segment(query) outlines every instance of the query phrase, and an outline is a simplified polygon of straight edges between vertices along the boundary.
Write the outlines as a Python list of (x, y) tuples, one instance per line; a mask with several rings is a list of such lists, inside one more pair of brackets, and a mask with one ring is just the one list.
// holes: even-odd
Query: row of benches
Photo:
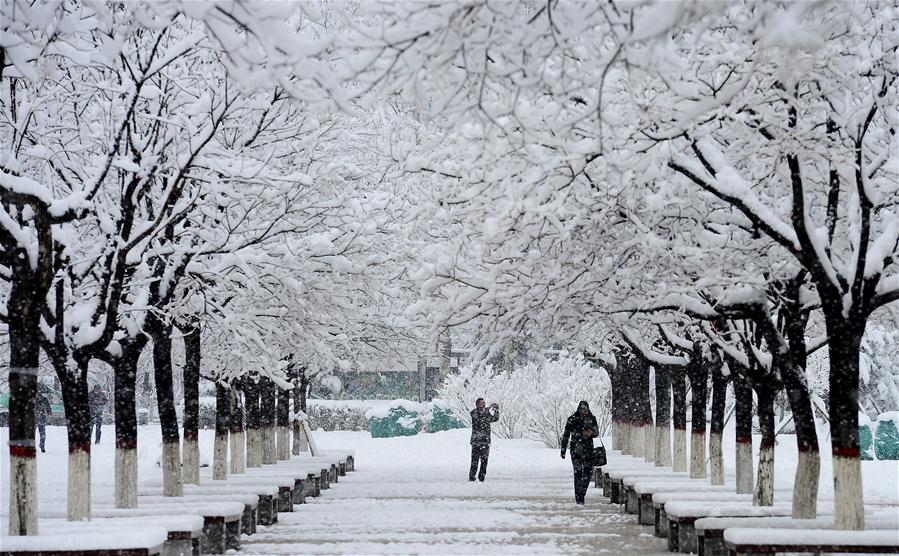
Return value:
[(91, 522), (69, 522), (65, 520), (66, 508), (61, 505), (41, 506), (40, 535), (29, 537), (3, 537), (0, 556), (198, 556), (202, 554), (220, 554), (229, 549), (239, 549), (241, 536), (255, 534), (257, 525), (271, 525), (277, 522), (279, 512), (293, 512), (295, 505), (304, 504), (307, 497), (316, 497), (347, 473), (355, 469), (353, 451), (319, 451), (316, 456), (296, 456), (276, 464), (247, 469), (246, 474), (232, 475), (225, 481), (211, 480), (211, 470), (205, 470), (199, 485), (184, 485), (184, 496), (177, 498), (159, 496), (161, 479), (142, 482), (139, 492), (139, 507), (134, 509), (116, 509), (109, 503), (94, 503)]
[[(808, 520), (791, 519), (791, 505), (777, 502), (772, 506), (752, 506), (752, 495), (735, 493), (735, 485), (713, 486), (704, 480), (690, 479), (688, 474), (657, 467), (642, 460), (612, 451), (607, 466), (594, 469), (595, 484), (611, 502), (623, 505), (625, 511), (636, 515), (640, 524), (654, 527), (656, 536), (668, 539), (668, 549), (673, 552), (696, 553), (704, 556), (770, 554), (781, 552), (802, 553), (899, 553), (899, 506), (866, 507), (866, 531), (834, 531), (833, 499), (819, 498), (819, 518)], [(775, 491), (775, 498), (791, 498), (791, 493)]]

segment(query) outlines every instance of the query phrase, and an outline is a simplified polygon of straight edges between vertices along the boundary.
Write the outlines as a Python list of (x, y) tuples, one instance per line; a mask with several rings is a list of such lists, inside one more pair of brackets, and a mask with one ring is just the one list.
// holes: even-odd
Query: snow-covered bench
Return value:
[[(701, 487), (709, 485), (708, 481), (703, 479), (690, 479), (689, 474), (684, 472), (673, 472), (667, 469), (667, 473), (637, 473), (628, 475), (622, 478), (619, 488), (625, 507), (625, 512), (638, 515), (641, 513), (641, 499), (644, 494), (649, 507), (646, 511), (650, 521), (645, 524), (650, 526), (654, 521), (651, 500), (653, 492), (649, 492), (651, 485), (659, 485), (660, 490), (667, 487), (689, 491), (696, 487)], [(643, 493), (637, 492), (635, 487), (639, 484), (643, 485)]]
[[(206, 553), (224, 553), (227, 548), (239, 549), (239, 542), (241, 530), (241, 519), (244, 507), (242, 503), (222, 499), (204, 500), (156, 496), (139, 498), (139, 507), (131, 509), (115, 508), (111, 503), (99, 502), (93, 504), (91, 510), (92, 519), (123, 517), (146, 517), (163, 520), (168, 516), (185, 517), (185, 524), (192, 514), (203, 518), (203, 527), (201, 539), (201, 552)], [(41, 516), (49, 518), (66, 518), (67, 512), (65, 504), (54, 503), (41, 505)]]
[(313, 492), (318, 488), (311, 484), (315, 483), (325, 470), (319, 468), (319, 466), (313, 463), (302, 464), (289, 462), (283, 462), (276, 465), (266, 465), (262, 467), (249, 469), (246, 474), (242, 476), (262, 481), (267, 480), (277, 480), (279, 487), (279, 512), (293, 511), (292, 504), (304, 504), (307, 493)]
[[(791, 502), (787, 500), (777, 502), (772, 506), (753, 506), (751, 500), (743, 501), (691, 500), (683, 501), (677, 500), (665, 502), (664, 512), (667, 517), (668, 525), (668, 547), (671, 552), (698, 552), (698, 545), (695, 527), (695, 521), (704, 517), (753, 517), (790, 516), (792, 512)], [(819, 515), (832, 514), (833, 504), (831, 500), (828, 504), (820, 504), (818, 510)]]
[[(822, 516), (815, 519), (795, 519), (785, 516), (749, 518), (745, 517), (709, 517), (697, 519), (694, 523), (697, 538), (699, 555), (708, 556), (723, 556), (728, 553), (724, 541), (724, 531), (733, 528), (794, 529), (834, 529), (834, 516)], [(867, 511), (865, 517), (865, 525), (867, 530), (899, 530), (899, 508), (895, 508), (886, 511), (880, 510)]]
[(31, 536), (0, 536), (0, 553), (4, 556), (160, 556), (169, 532), (164, 527), (156, 526), (126, 527), (99, 527), (92, 530), (88, 523), (84, 526), (58, 530)]
[[(183, 485), (183, 492), (186, 500), (191, 501), (199, 500), (210, 496), (219, 497), (244, 504), (244, 510), (241, 517), (241, 534), (251, 535), (255, 533), (261, 506), (270, 508), (278, 494), (278, 488), (273, 485), (257, 485), (237, 486), (221, 481), (213, 481), (209, 480), (198, 485), (187, 484)], [(150, 481), (141, 485), (138, 492), (142, 503), (154, 501), (172, 501), (172, 497), (159, 497), (158, 488)]]
[[(609, 494), (609, 498), (612, 503), (623, 504), (627, 504), (627, 494), (625, 490), (624, 483), (624, 478), (633, 478), (635, 482), (652, 478), (667, 477), (672, 477), (684, 479), (689, 479), (689, 474), (682, 472), (676, 473), (666, 468), (660, 468), (651, 467), (644, 469), (618, 469), (607, 471), (605, 481), (610, 485)], [(634, 504), (633, 511), (636, 512), (636, 504)]]
[(899, 554), (899, 530), (879, 530), (847, 531), (828, 529), (775, 529), (753, 528), (727, 528), (724, 533), (724, 540), (729, 556), (747, 556), (761, 554), (772, 554), (780, 552), (801, 553), (856, 553), (879, 554)]
[(686, 492), (692, 494), (711, 492), (734, 493), (734, 486), (722, 486), (710, 485), (707, 481), (698, 479), (679, 479), (652, 478), (648, 479), (639, 479), (632, 484), (632, 491), (637, 500), (637, 510), (638, 522), (642, 525), (655, 526), (657, 536), (661, 536), (658, 531), (659, 525), (658, 521), (660, 516), (659, 507), (654, 502), (653, 498), (655, 494), (682, 493)]
[(318, 455), (327, 457), (334, 456), (338, 458), (339, 472), (340, 476), (344, 476), (347, 472), (351, 472), (355, 470), (354, 466), (355, 458), (355, 451), (351, 450), (337, 449), (329, 449), (327, 450), (318, 450)]

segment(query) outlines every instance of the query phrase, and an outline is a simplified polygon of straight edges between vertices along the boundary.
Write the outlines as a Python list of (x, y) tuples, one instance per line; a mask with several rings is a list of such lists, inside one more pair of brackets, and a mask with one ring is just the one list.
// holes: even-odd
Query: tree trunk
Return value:
[(35, 440), (35, 407), (40, 345), (39, 337), (40, 303), (41, 297), (36, 280), (19, 278), (14, 272), (7, 308), (10, 352), (9, 369), (9, 482), (9, 526), (8, 531), (10, 535), (38, 535), (37, 506), (37, 470)]
[(198, 442), (199, 414), (199, 389), (201, 354), (201, 334), (199, 323), (195, 322), (190, 330), (184, 335), (185, 363), (183, 370), (183, 388), (184, 402), (183, 425), (183, 456), (182, 477), (185, 484), (199, 484), (199, 478), (200, 458)]
[(140, 355), (147, 342), (145, 335), (136, 338), (121, 341), (121, 356), (110, 361), (113, 368), (115, 385), (114, 400), (116, 446), (115, 459), (115, 499), (117, 508), (137, 508), (138, 480), (137, 442), (138, 434), (136, 408), (136, 390), (137, 368)]
[(58, 361), (54, 363), (61, 385), (66, 416), (69, 454), (68, 468), (67, 518), (72, 521), (89, 520), (91, 504), (91, 476), (90, 472), (91, 456), (91, 432), (92, 424), (88, 398), (87, 369), (88, 361), (77, 361), (78, 369), (76, 373), (69, 372), (64, 361)]
[(753, 500), (754, 505), (765, 506), (773, 505), (774, 483), (774, 458), (775, 436), (774, 413), (773, 401), (776, 393), (766, 385), (757, 385), (758, 414), (761, 437), (758, 470), (758, 476), (756, 489)]
[(180, 450), (180, 437), (175, 406), (173, 384), (173, 375), (171, 357), (171, 325), (160, 322), (152, 313), (148, 318), (148, 331), (153, 339), (153, 358), (158, 410), (162, 435), (163, 496), (183, 496)]
[(269, 378), (263, 377), (260, 380), (260, 416), (262, 436), (262, 460), (263, 464), (273, 464), (277, 463), (277, 453), (275, 428), (276, 422), (276, 388), (273, 382)]
[(687, 472), (687, 461), (686, 404), (686, 377), (683, 369), (672, 370), (671, 375), (673, 409), (672, 414), (672, 423), (674, 432), (672, 462), (672, 471), (677, 472)]
[(752, 389), (748, 378), (740, 374), (736, 374), (733, 379), (733, 384), (735, 403), (735, 414), (736, 492), (740, 494), (753, 494), (753, 461), (752, 438)]
[[(305, 415), (307, 407), (307, 395), (309, 383), (306, 377), (305, 369), (299, 369), (293, 394), (294, 412)], [(293, 419), (293, 447), (292, 451), (295, 456), (310, 450), (302, 427), (302, 422), (298, 419)]]
[(278, 432), (277, 449), (277, 460), (289, 460), (291, 455), (290, 434), (289, 406), (290, 400), (290, 390), (279, 388), (277, 390), (277, 428)]
[(655, 435), (651, 405), (650, 388), (650, 366), (647, 361), (639, 357), (635, 357), (633, 361), (636, 381), (635, 386), (636, 423), (638, 428), (636, 454), (643, 457), (646, 462), (654, 462), (654, 451)]
[(691, 422), (690, 477), (694, 479), (703, 479), (707, 477), (705, 446), (707, 391), (708, 369), (706, 361), (694, 351), (688, 372), (691, 388)]
[(670, 430), (671, 424), (671, 401), (670, 392), (671, 388), (669, 370), (665, 365), (655, 365), (655, 385), (656, 405), (655, 428), (654, 459), (656, 467), (671, 467), (671, 460)]
[(216, 382), (216, 409), (215, 432), (213, 463), (213, 480), (223, 480), (227, 479), (228, 473), (228, 441), (230, 422), (231, 404), (231, 393), (229, 388), (220, 382)]
[(831, 367), (829, 381), (830, 392), (829, 415), (831, 430), (833, 463), (835, 520), (836, 529), (859, 530), (864, 528), (863, 498), (858, 420), (859, 353), (865, 323), (847, 323), (840, 312), (836, 315), (826, 315), (829, 340), (828, 347)]
[(246, 472), (246, 434), (244, 424), (244, 412), (240, 400), (240, 394), (236, 384), (232, 383), (230, 387), (230, 404), (229, 408), (230, 420), (229, 424), (230, 430), (230, 452), (231, 456), (230, 465), (230, 472), (233, 474), (242, 474)]
[[(812, 519), (816, 517), (818, 491), (820, 472), (820, 457), (815, 422), (804, 367), (800, 367), (790, 370), (785, 370), (782, 374), (793, 417), (795, 427), (798, 452), (798, 463), (795, 476), (792, 506), (792, 516), (797, 519)], [(803, 361), (806, 355), (802, 354)]]
[(723, 435), (727, 384), (727, 377), (723, 375), (721, 366), (719, 365), (713, 370), (712, 379), (713, 384), (709, 446), (709, 450), (711, 473), (711, 485), (724, 485), (724, 464), (722, 439)]
[(247, 434), (246, 463), (248, 468), (259, 467), (262, 465), (262, 448), (259, 385), (252, 379), (248, 377), (243, 380), (243, 388), (246, 412), (247, 427), (246, 425)]

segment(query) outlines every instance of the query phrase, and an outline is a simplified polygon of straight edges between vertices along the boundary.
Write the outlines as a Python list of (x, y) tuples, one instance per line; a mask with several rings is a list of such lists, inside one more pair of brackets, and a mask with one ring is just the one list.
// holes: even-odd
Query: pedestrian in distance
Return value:
[(45, 428), (52, 410), (51, 405), (45, 393), (39, 391), (35, 404), (35, 421), (39, 435), (39, 447), (41, 452), (45, 452), (46, 431)]
[(488, 461), (491, 438), (491, 423), (498, 421), (499, 417), (499, 404), (493, 403), (488, 411), (484, 398), (477, 398), (476, 407), (470, 412), (472, 426), (471, 441), (471, 463), (469, 475), (469, 481), (475, 481), (476, 476), (479, 481), (484, 482)]
[(590, 410), (588, 402), (581, 400), (575, 413), (568, 417), (561, 442), (561, 458), (565, 459), (566, 449), (570, 451), (574, 477), (575, 502), (579, 505), (584, 505), (593, 466), (593, 439), (599, 436), (597, 420)]
[(99, 385), (95, 385), (89, 395), (89, 403), (91, 419), (92, 423), (95, 428), (95, 444), (99, 444), (101, 437), (101, 429), (103, 418), (103, 413), (105, 406), (108, 402), (108, 398)]

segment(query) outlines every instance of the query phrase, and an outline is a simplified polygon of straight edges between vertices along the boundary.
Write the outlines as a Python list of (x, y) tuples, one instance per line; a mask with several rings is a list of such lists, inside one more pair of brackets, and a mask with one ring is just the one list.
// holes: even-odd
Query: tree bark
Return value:
[(676, 472), (684, 472), (688, 471), (687, 460), (686, 403), (686, 374), (683, 368), (671, 369), (672, 399), (673, 403), (672, 422), (674, 435), (672, 461), (672, 470)]
[(262, 465), (262, 448), (260, 406), (259, 385), (251, 378), (245, 377), (242, 383), (242, 388), (244, 395), (247, 425), (246, 428), (247, 433), (246, 464), (248, 468), (259, 467)]
[(260, 404), (260, 421), (262, 436), (262, 464), (273, 464), (277, 463), (277, 454), (275, 429), (276, 419), (276, 395), (274, 383), (268, 377), (262, 377), (259, 382)]
[(171, 338), (172, 326), (162, 322), (155, 315), (150, 314), (147, 319), (147, 329), (153, 340), (153, 358), (158, 410), (162, 435), (163, 496), (183, 496), (183, 487), (181, 470), (180, 439), (174, 397), (171, 352), (172, 343)]
[(115, 385), (114, 401), (116, 446), (115, 463), (115, 496), (117, 508), (137, 508), (138, 474), (137, 441), (138, 435), (136, 408), (136, 392), (137, 368), (140, 355), (147, 342), (146, 336), (141, 335), (136, 338), (120, 341), (121, 353), (120, 357), (109, 359), (113, 368)]
[(773, 505), (774, 481), (774, 459), (775, 437), (774, 411), (773, 402), (776, 392), (765, 384), (758, 384), (756, 388), (759, 424), (761, 435), (757, 483), (753, 501), (754, 505), (765, 506)]
[(690, 477), (696, 479), (703, 479), (707, 477), (705, 450), (706, 416), (708, 369), (707, 364), (698, 349), (694, 349), (688, 369), (688, 377), (691, 387), (691, 424)]
[(829, 416), (831, 428), (834, 488), (835, 524), (838, 529), (851, 530), (864, 529), (863, 495), (862, 486), (858, 415), (859, 353), (865, 323), (848, 322), (842, 318), (842, 314), (833, 315), (825, 312), (829, 340), (828, 346), (831, 368), (829, 380), (830, 393)]
[(183, 371), (183, 388), (184, 402), (183, 425), (183, 454), (182, 477), (185, 484), (199, 484), (199, 478), (200, 458), (198, 442), (199, 416), (199, 390), (201, 355), (201, 333), (198, 321), (194, 322), (184, 336), (185, 360)]
[(230, 389), (230, 404), (229, 408), (230, 420), (229, 424), (230, 432), (230, 452), (231, 456), (230, 465), (230, 472), (233, 474), (242, 474), (246, 472), (246, 434), (244, 424), (244, 413), (240, 398), (240, 393), (236, 384), (232, 382)]
[(216, 408), (215, 433), (213, 463), (213, 480), (223, 480), (227, 479), (228, 473), (228, 450), (231, 407), (231, 393), (229, 388), (220, 382), (216, 382)]
[(638, 430), (635, 450), (637, 455), (642, 456), (646, 462), (654, 462), (654, 455), (655, 433), (651, 406), (650, 389), (650, 367), (649, 362), (641, 357), (635, 355), (632, 363), (635, 377), (635, 397), (634, 402), (635, 406), (636, 424)]
[[(293, 390), (293, 402), (294, 412), (305, 414), (307, 407), (307, 395), (309, 384), (306, 374), (306, 369), (298, 366), (295, 381), (295, 386)], [(308, 444), (306, 440), (301, 421), (297, 419), (293, 419), (293, 439), (292, 454), (298, 455), (309, 450)]]
[(724, 485), (723, 434), (727, 384), (727, 377), (723, 374), (721, 365), (717, 364), (712, 372), (712, 382), (713, 386), (709, 443), (709, 450), (711, 473), (711, 485)]
[(654, 458), (655, 465), (659, 467), (671, 467), (671, 460), (670, 430), (671, 426), (671, 397), (670, 392), (671, 388), (669, 367), (663, 365), (655, 365), (655, 388), (656, 404)]
[[(753, 494), (754, 481), (753, 472), (752, 429), (752, 392), (750, 380), (738, 372), (733, 378), (733, 386), (735, 402), (736, 486), (736, 492), (740, 494)], [(734, 369), (734, 365), (729, 366)]]
[(40, 345), (39, 329), (41, 293), (36, 280), (19, 278), (15, 273), (12, 280), (7, 309), (10, 352), (9, 381), (10, 394), (9, 405), (9, 507), (10, 511), (8, 531), (10, 535), (38, 535), (37, 508), (37, 468), (35, 442), (35, 407)]
[(277, 460), (289, 460), (291, 455), (290, 434), (289, 404), (290, 402), (290, 390), (279, 388), (277, 390), (277, 428), (278, 432), (277, 451)]
[(54, 365), (61, 384), (64, 406), (66, 414), (69, 457), (68, 462), (68, 471), (67, 516), (70, 521), (90, 520), (91, 496), (90, 490), (91, 480), (90, 470), (91, 456), (91, 433), (92, 425), (88, 397), (87, 368), (88, 362), (84, 360), (77, 361), (77, 372), (69, 372), (65, 361), (55, 360)]

